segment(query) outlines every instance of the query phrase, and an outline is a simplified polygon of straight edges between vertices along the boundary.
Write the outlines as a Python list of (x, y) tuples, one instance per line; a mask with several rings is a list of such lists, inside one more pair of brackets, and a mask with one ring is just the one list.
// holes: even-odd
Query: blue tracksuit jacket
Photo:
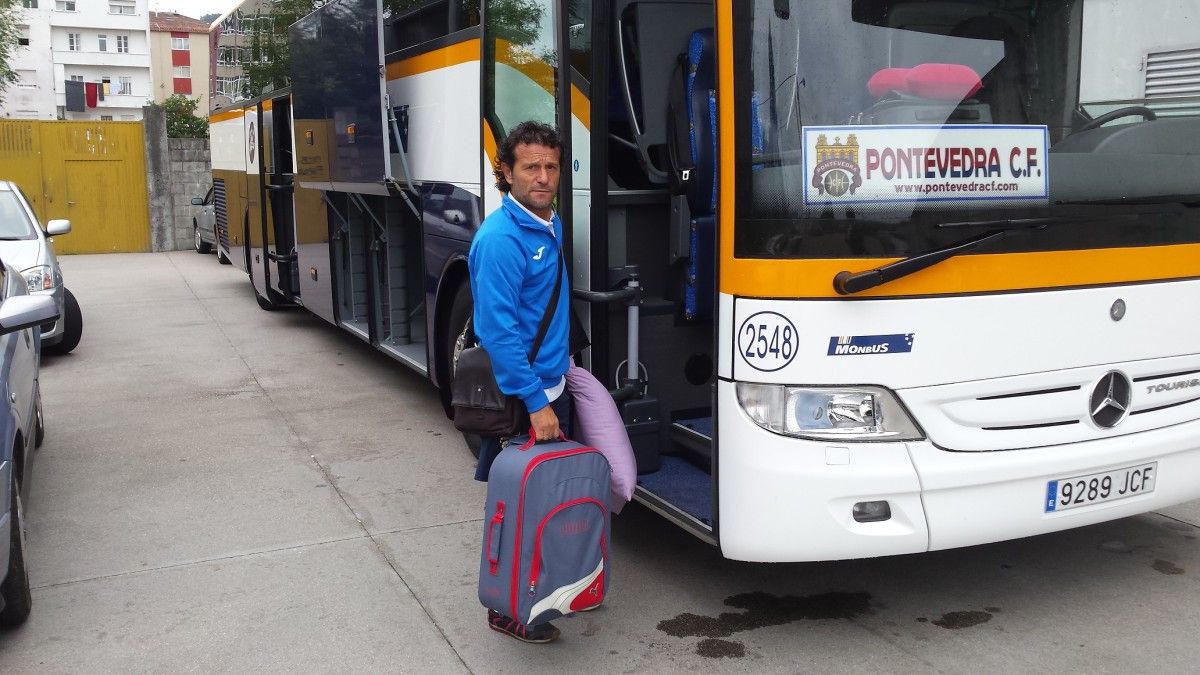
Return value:
[(491, 358), (498, 385), (503, 393), (520, 397), (531, 414), (549, 404), (544, 390), (557, 386), (569, 368), (569, 283), (565, 268), (557, 308), (537, 357), (531, 368), (527, 358), (554, 287), (563, 225), (556, 214), (553, 219), (554, 235), (506, 194), (500, 208), (486, 218), (474, 238), (469, 253), (470, 280), (474, 302), (473, 323), (475, 333)]

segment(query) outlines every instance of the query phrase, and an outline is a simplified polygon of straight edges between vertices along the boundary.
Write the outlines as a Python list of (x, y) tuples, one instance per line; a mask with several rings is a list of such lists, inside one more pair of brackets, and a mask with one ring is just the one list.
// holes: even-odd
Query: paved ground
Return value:
[(635, 505), (614, 521), (614, 590), (603, 609), (559, 623), (565, 639), (549, 647), (525, 647), (487, 631), (474, 593), (483, 487), (469, 479), (473, 461), (446, 420), (427, 382), (304, 312), (263, 313), (255, 304), (245, 276), (207, 256), (181, 253), (66, 257), (62, 265), (86, 315), (83, 342), (72, 355), (46, 361), (42, 374), (48, 435), (37, 462), (28, 519), (35, 610), (27, 626), (0, 636), (0, 672), (107, 671), (335, 671), (504, 672), (589, 670), (615, 672), (715, 669), (741, 671), (1194, 671), (1200, 611), (1200, 504), (1066, 533), (951, 552), (829, 564), (757, 565), (732, 562)]

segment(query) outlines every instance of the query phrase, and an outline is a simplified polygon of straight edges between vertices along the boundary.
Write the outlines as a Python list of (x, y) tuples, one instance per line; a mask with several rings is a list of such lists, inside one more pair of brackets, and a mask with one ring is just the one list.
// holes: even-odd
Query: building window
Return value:
[(190, 66), (173, 66), (173, 78), (190, 78)]
[(76, 4), (75, 0), (56, 0), (55, 5), (55, 10), (57, 11), (76, 12)]
[(101, 121), (113, 121), (113, 116), (109, 115), (101, 115), (100, 118)]
[(132, 95), (132, 76), (119, 76), (119, 88), (117, 93), (123, 95)]
[(111, 78), (107, 76), (101, 78), (101, 89), (105, 95), (109, 95), (112, 93), (111, 88)]
[(120, 53), (129, 53), (129, 35), (116, 35), (117, 51)]
[(33, 110), (17, 110), (14, 115), (14, 117), (24, 119), (37, 119), (38, 115), (37, 111)]
[(29, 34), (30, 29), (28, 25), (18, 25), (18, 44), (21, 46), (29, 46), (30, 43)]
[(22, 0), (22, 7), (29, 9), (38, 9), (38, 0)]
[(81, 51), (81, 33), (68, 33), (68, 47), (69, 51)]
[(189, 42), (189, 38), (185, 37), (171, 37), (171, 46), (172, 50), (183, 50), (185, 51), (190, 49)]
[(16, 72), (18, 76), (17, 84), (18, 88), (27, 89), (33, 89), (37, 88), (35, 71), (27, 70), (20, 70)]
[(109, 5), (109, 13), (114, 14), (131, 15), (135, 15), (135, 3), (118, 0), (110, 0)]
[(107, 34), (98, 34), (98, 47), (99, 51), (103, 52), (107, 52)]
[(81, 75), (70, 75), (69, 78), (72, 81), (84, 81), (84, 77)]

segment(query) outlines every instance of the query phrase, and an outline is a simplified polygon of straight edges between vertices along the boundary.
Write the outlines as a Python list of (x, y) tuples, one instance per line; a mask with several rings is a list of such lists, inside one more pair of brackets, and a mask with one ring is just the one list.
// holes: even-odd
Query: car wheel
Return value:
[(4, 582), (0, 586), (0, 594), (4, 601), (4, 609), (0, 611), (0, 626), (12, 627), (24, 623), (31, 611), (32, 600), (25, 560), (25, 520), (19, 486), (15, 477), (15, 472), (10, 472), (10, 487), (10, 533), (9, 556), (7, 572)]
[(225, 265), (231, 265), (232, 263), (225, 253), (220, 244), (220, 237), (214, 228), (214, 241), (217, 242), (214, 246), (216, 250), (217, 259), (220, 264)]
[(65, 297), (64, 301), (65, 309), (62, 321), (64, 322), (62, 339), (57, 343), (46, 347), (46, 352), (56, 355), (60, 355), (68, 353), (75, 349), (80, 341), (82, 333), (82, 316), (80, 308), (72, 292), (64, 288)]
[[(466, 324), (472, 313), (473, 303), (469, 284), (464, 283), (457, 293), (451, 306), (446, 333), (446, 342), (444, 352), (446, 360), (443, 371), (447, 376), (447, 381), (443, 384), (449, 389), (458, 355), (464, 347)], [(467, 433), (463, 433), (463, 438), (472, 455), (478, 458), (482, 441), (479, 435)]]
[(197, 253), (202, 254), (206, 254), (210, 253), (212, 249), (212, 245), (203, 241), (197, 225), (194, 221), (194, 247)]

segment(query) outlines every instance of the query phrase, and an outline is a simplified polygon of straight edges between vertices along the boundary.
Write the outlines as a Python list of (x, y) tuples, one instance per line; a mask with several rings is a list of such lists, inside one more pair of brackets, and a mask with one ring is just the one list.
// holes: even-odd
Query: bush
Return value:
[(173, 138), (209, 138), (209, 124), (207, 119), (196, 116), (195, 112), (200, 99), (192, 99), (180, 94), (175, 94), (167, 99), (161, 104), (166, 114), (167, 136)]

